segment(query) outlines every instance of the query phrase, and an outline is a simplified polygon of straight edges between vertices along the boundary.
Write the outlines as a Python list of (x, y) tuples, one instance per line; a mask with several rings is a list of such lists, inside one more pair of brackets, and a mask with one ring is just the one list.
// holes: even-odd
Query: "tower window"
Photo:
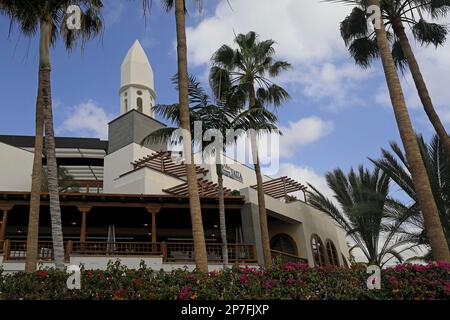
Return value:
[(143, 92), (139, 90), (138, 92), (137, 90), (137, 95), (142, 96)]
[(128, 100), (126, 99), (124, 100), (125, 108), (125, 112), (129, 111), (128, 110)]
[(143, 111), (143, 102), (142, 98), (138, 97), (140, 98), (137, 98), (137, 103), (138, 111), (142, 113)]

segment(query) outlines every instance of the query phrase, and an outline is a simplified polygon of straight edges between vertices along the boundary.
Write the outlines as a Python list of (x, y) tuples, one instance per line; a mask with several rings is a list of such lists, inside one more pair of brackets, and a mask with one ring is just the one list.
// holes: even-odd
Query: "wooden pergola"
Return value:
[[(302, 191), (305, 196), (305, 202), (306, 200), (306, 194), (307, 187), (296, 181), (286, 176), (270, 180), (263, 183), (263, 189), (265, 194), (276, 199), (287, 198), (289, 194), (295, 192)], [(250, 187), (257, 190), (257, 185), (255, 185)]]
[[(173, 176), (177, 178), (185, 177), (187, 175), (186, 170), (185, 164), (180, 163), (175, 163), (172, 159), (171, 152), (163, 151), (156, 153), (140, 159), (136, 161), (131, 163), (135, 170), (140, 168), (145, 167)], [(199, 166), (196, 166), (196, 170), (197, 174), (205, 176), (209, 171)]]
[[(200, 178), (198, 181), (198, 188), (200, 196), (205, 197), (218, 196), (219, 189), (218, 185), (212, 182)], [(188, 183), (184, 183), (177, 186), (170, 188), (162, 190), (169, 194), (179, 196), (189, 196), (188, 187)], [(224, 196), (231, 196), (231, 190), (224, 187)]]

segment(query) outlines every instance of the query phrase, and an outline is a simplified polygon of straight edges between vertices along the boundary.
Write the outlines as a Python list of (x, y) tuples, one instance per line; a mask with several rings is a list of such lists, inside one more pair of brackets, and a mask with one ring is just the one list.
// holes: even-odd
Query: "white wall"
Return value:
[[(291, 236), (295, 241), (300, 252), (300, 256), (308, 259), (311, 266), (313, 263), (313, 258), (311, 246), (311, 238), (313, 234), (317, 234), (321, 238), (324, 245), (329, 238), (334, 244), (338, 252), (340, 263), (342, 263), (341, 252), (348, 259), (348, 249), (345, 239), (345, 234), (341, 228), (337, 226), (333, 220), (324, 213), (305, 203), (298, 201), (289, 203), (285, 203), (271, 197), (265, 196), (266, 208), (276, 214), (278, 219), (285, 220), (285, 223), (275, 223), (271, 236), (273, 236), (277, 233), (285, 233)], [(250, 188), (241, 190), (241, 194), (245, 196), (247, 203), (252, 203), (257, 204), (257, 191)], [(273, 226), (269, 225), (269, 229)]]
[(18, 191), (27, 192), (31, 190), (31, 178), (34, 154), (28, 151), (9, 145), (0, 142), (0, 191)]
[[(116, 180), (122, 175), (133, 170), (133, 166), (131, 163), (154, 153), (156, 153), (150, 149), (135, 143), (132, 143), (113, 153), (106, 156), (104, 160), (104, 185), (103, 187), (104, 193), (115, 193), (115, 189), (117, 189)], [(137, 194), (143, 193), (142, 191)]]

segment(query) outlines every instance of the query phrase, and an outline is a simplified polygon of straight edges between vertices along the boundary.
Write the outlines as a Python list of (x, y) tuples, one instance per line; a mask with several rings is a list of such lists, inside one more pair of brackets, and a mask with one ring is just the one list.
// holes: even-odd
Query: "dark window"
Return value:
[(334, 244), (331, 240), (326, 241), (327, 259), (328, 264), (335, 266), (339, 266), (339, 260), (336, 248)]
[(298, 255), (297, 247), (293, 239), (289, 236), (285, 234), (280, 234), (275, 236), (274, 236), (271, 241), (271, 247), (273, 250), (293, 255)]
[(139, 112), (143, 112), (143, 102), (142, 98), (138, 97), (140, 98), (137, 98), (137, 104), (138, 110)]
[(311, 239), (311, 246), (314, 259), (315, 266), (324, 266), (326, 263), (325, 257), (324, 246), (322, 241), (318, 235), (313, 235)]

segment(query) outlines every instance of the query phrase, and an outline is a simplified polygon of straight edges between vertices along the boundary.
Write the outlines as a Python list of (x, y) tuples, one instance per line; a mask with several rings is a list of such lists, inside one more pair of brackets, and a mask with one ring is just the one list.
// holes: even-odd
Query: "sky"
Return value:
[[(286, 88), (292, 98), (277, 110), (282, 132), (279, 175), (288, 175), (301, 182), (315, 185), (326, 194), (331, 195), (323, 177), (325, 173), (338, 167), (346, 171), (361, 164), (370, 165), (367, 157), (378, 158), (381, 148), (389, 148), (389, 141), (400, 141), (380, 62), (365, 70), (354, 65), (339, 34), (339, 23), (351, 11), (351, 7), (314, 0), (228, 0), (205, 0), (201, 14), (191, 7), (187, 22), (189, 72), (199, 78), (208, 87), (206, 79), (211, 55), (223, 44), (232, 44), (235, 34), (255, 31), (263, 39), (274, 39), (277, 58), (289, 61), (294, 67), (274, 81)], [(78, 49), (68, 53), (59, 43), (52, 51), (52, 89), (56, 135), (107, 138), (107, 123), (119, 115), (120, 66), (130, 46), (139, 39), (147, 53), (155, 75), (157, 103), (175, 103), (178, 96), (169, 79), (177, 72), (174, 15), (163, 12), (158, 1), (154, 1), (150, 14), (144, 18), (140, 1), (104, 0), (105, 31), (101, 37), (88, 43), (83, 52)], [(0, 135), (33, 135), (38, 64), (37, 38), (24, 38), (15, 28), (9, 35), (9, 20), (0, 16), (0, 88), (1, 100)], [(449, 89), (450, 67), (449, 44), (439, 48), (429, 47), (423, 48), (411, 41), (438, 112), (447, 127), (450, 123)], [(402, 80), (408, 106), (415, 130), (430, 140), (433, 131), (421, 106), (410, 75), (406, 72)]]

